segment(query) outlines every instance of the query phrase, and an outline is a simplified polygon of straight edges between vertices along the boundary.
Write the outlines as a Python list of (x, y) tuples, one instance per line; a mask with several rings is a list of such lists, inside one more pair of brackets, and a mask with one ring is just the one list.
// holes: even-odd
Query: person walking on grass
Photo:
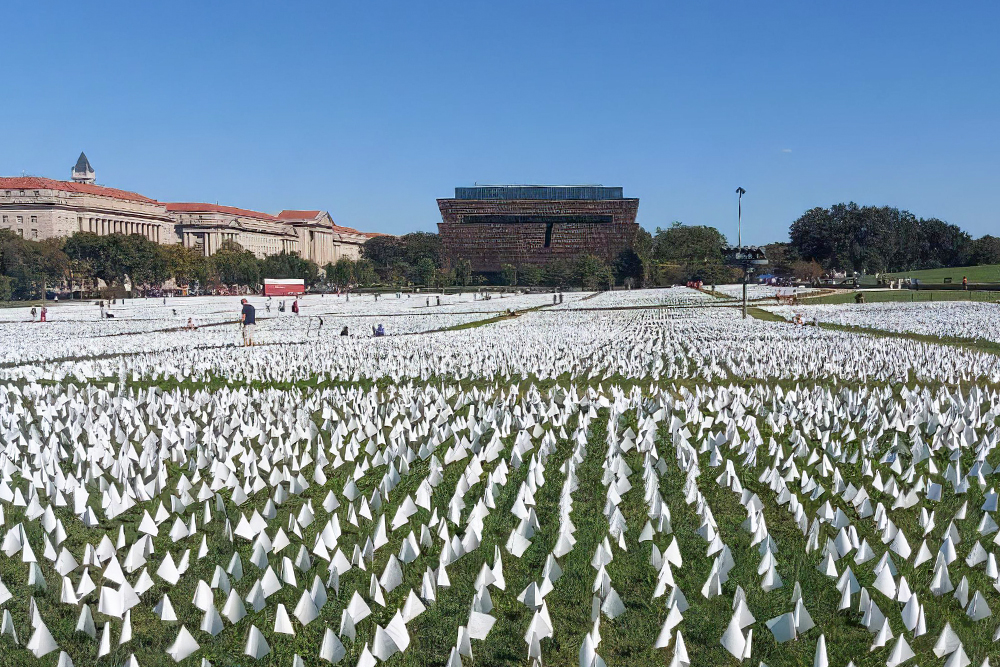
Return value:
[(243, 340), (245, 346), (253, 346), (253, 336), (255, 329), (255, 309), (245, 298), (241, 300), (242, 306), (242, 310), (240, 318), (242, 325)]

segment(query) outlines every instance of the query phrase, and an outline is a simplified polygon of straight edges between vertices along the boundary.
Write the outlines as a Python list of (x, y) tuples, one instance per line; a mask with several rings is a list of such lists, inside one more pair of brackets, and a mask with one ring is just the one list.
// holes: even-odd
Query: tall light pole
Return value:
[(736, 191), (738, 195), (738, 247), (742, 247), (741, 236), (741, 201), (742, 195), (746, 193), (745, 189), (738, 187)]
[[(738, 187), (736, 191), (738, 195), (738, 247), (742, 250), (741, 227), (741, 203), (742, 195), (747, 192), (742, 187)], [(748, 271), (744, 269), (743, 276), (743, 283), (742, 285), (743, 299), (742, 314), (744, 320), (747, 316), (747, 281)]]

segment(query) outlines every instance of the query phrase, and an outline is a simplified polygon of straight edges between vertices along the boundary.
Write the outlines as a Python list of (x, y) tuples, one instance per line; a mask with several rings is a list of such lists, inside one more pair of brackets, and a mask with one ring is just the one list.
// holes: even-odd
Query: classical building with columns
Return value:
[(176, 243), (175, 222), (168, 214), (163, 204), (140, 194), (94, 184), (94, 172), (85, 155), (81, 155), (73, 171), (73, 181), (61, 181), (33, 176), (11, 177), (0, 177), (0, 229), (8, 229), (28, 239), (36, 240), (71, 235), (80, 230), (102, 234), (120, 233), (127, 234), (139, 234), (159, 243)]
[(163, 203), (139, 194), (96, 184), (96, 173), (85, 154), (81, 154), (71, 171), (71, 181), (62, 181), (34, 176), (0, 177), (0, 229), (6, 229), (32, 240), (69, 236), (80, 231), (100, 234), (140, 234), (160, 244), (182, 244), (209, 256), (215, 254), (225, 241), (233, 241), (260, 257), (283, 252), (294, 252), (323, 266), (344, 257), (358, 259), (363, 243), (374, 235), (337, 225), (326, 211), (285, 210), (277, 215), (209, 203)]
[(374, 235), (336, 224), (328, 212), (315, 210), (283, 210), (276, 216), (280, 221), (294, 229), (299, 239), (299, 252), (302, 257), (313, 261), (322, 266), (344, 258), (355, 260), (360, 258), (361, 246)]
[(299, 237), (295, 230), (281, 221), (278, 217), (265, 213), (208, 203), (166, 203), (166, 210), (175, 222), (183, 245), (197, 250), (208, 256), (214, 255), (225, 241), (233, 241), (260, 258), (281, 252), (300, 253)]

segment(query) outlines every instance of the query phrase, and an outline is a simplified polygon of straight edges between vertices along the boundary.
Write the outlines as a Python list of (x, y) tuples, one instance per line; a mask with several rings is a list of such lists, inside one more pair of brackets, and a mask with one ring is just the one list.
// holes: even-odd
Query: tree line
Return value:
[[(204, 292), (231, 285), (254, 289), (266, 278), (302, 278), (307, 285), (345, 289), (376, 286), (398, 288), (412, 285), (433, 287), (494, 285), (606, 289), (617, 286), (644, 287), (699, 281), (710, 285), (740, 281), (740, 271), (724, 263), (727, 238), (714, 226), (675, 223), (652, 234), (640, 228), (634, 244), (609, 262), (590, 253), (571, 260), (557, 259), (541, 266), (504, 264), (498, 273), (475, 273), (467, 259), (446, 263), (439, 235), (425, 232), (370, 238), (363, 246), (360, 259), (344, 258), (322, 267), (291, 252), (260, 258), (232, 241), (224, 243), (211, 258), (182, 245), (160, 245), (138, 235), (78, 233), (71, 237), (36, 241), (23, 238), (9, 230), (0, 230), (0, 300), (39, 298), (47, 288), (59, 286), (93, 292), (99, 283), (112, 293), (130, 282), (133, 288), (159, 287), (172, 280), (178, 286), (197, 286)], [(770, 262), (764, 272), (810, 280), (833, 270), (874, 274), (944, 267), (1000, 263), (1000, 238), (988, 235), (975, 239), (956, 225), (934, 218), (919, 218), (904, 209), (840, 203), (828, 208), (811, 208), (790, 225), (788, 241), (764, 246)]]
[(638, 287), (672, 283), (689, 278), (725, 281), (728, 269), (721, 263), (721, 248), (726, 239), (712, 228), (676, 224), (665, 230), (658, 229), (655, 236), (641, 229), (634, 247), (626, 249), (610, 262), (590, 253), (571, 259), (556, 259), (542, 266), (504, 264), (499, 273), (474, 273), (470, 262), (462, 258), (447, 267), (439, 235), (420, 231), (400, 236), (379, 236), (366, 241), (357, 260), (346, 257), (322, 267), (291, 252), (259, 258), (233, 241), (224, 242), (216, 253), (208, 258), (196, 249), (175, 245), (160, 245), (139, 235), (78, 233), (70, 237), (34, 241), (0, 229), (0, 300), (40, 298), (45, 291), (58, 288), (94, 294), (100, 284), (104, 295), (122, 294), (127, 283), (135, 292), (172, 284), (208, 292), (235, 286), (254, 289), (266, 278), (302, 278), (308, 286), (347, 289), (372, 286), (399, 288), (413, 285), (433, 287), (503, 285), (509, 286), (608, 289), (617, 286)]
[(448, 267), (439, 235), (425, 232), (415, 232), (398, 237), (382, 236), (373, 238), (366, 242), (362, 250), (362, 260), (370, 262), (379, 284), (391, 286), (411, 285), (425, 285), (438, 287), (499, 285), (529, 287), (583, 287), (589, 289), (607, 289), (615, 285), (641, 286), (645, 282), (644, 261), (635, 249), (625, 249), (610, 263), (594, 254), (585, 254), (573, 259), (555, 259), (544, 265), (530, 264), (519, 265), (508, 263), (503, 264), (499, 272), (474, 272), (468, 259), (459, 257)]
[(787, 248), (778, 250), (784, 261), (815, 262), (821, 269), (874, 274), (938, 268), (1000, 263), (1000, 239), (989, 235), (974, 239), (959, 227), (936, 218), (919, 218), (908, 211), (886, 206), (860, 206), (854, 202), (810, 209), (791, 224)]
[(135, 290), (150, 287), (160, 287), (172, 279), (177, 286), (198, 286), (203, 292), (228, 286), (256, 287), (265, 278), (300, 278), (313, 285), (320, 276), (319, 266), (292, 253), (284, 253), (260, 259), (234, 242), (225, 242), (214, 256), (206, 257), (195, 249), (176, 245), (161, 245), (138, 235), (113, 234), (101, 236), (85, 231), (66, 238), (56, 238), (39, 241), (25, 239), (9, 230), (0, 230), (0, 300), (41, 298), (47, 289), (66, 288), (92, 293), (102, 284), (105, 295), (122, 294), (127, 282)]

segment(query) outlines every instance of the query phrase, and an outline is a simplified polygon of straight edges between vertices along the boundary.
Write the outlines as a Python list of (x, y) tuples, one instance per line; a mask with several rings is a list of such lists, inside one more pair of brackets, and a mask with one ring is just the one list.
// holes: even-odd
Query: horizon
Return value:
[[(793, 3), (674, 8), (651, 4), (613, 8), (591, 3), (489, 5), (448, 3), (427, 8), (391, 3), (355, 6), (179, 3), (168, 8), (111, 3), (100, 8), (63, 4), (54, 13), (9, 15), (13, 74), (1, 118), (8, 132), (0, 159), (0, 176), (34, 175), (66, 181), (78, 154), (85, 151), (102, 185), (136, 192), (163, 202), (202, 202), (262, 211), (326, 209), (339, 225), (380, 233), (437, 232), (437, 200), (473, 183), (600, 183), (622, 187), (626, 197), (640, 199), (638, 222), (650, 232), (675, 222), (716, 227), (732, 242), (736, 236), (736, 187), (743, 187), (743, 236), (751, 244), (787, 241), (788, 226), (808, 209), (844, 202), (891, 206), (958, 225), (975, 238), (991, 232), (996, 220), (989, 194), (1000, 139), (990, 129), (1000, 94), (988, 82), (996, 79), (1000, 48), (989, 34), (1000, 8), (983, 3), (940, 10), (930, 3), (806, 7)], [(81, 32), (92, 46), (79, 48)]]

